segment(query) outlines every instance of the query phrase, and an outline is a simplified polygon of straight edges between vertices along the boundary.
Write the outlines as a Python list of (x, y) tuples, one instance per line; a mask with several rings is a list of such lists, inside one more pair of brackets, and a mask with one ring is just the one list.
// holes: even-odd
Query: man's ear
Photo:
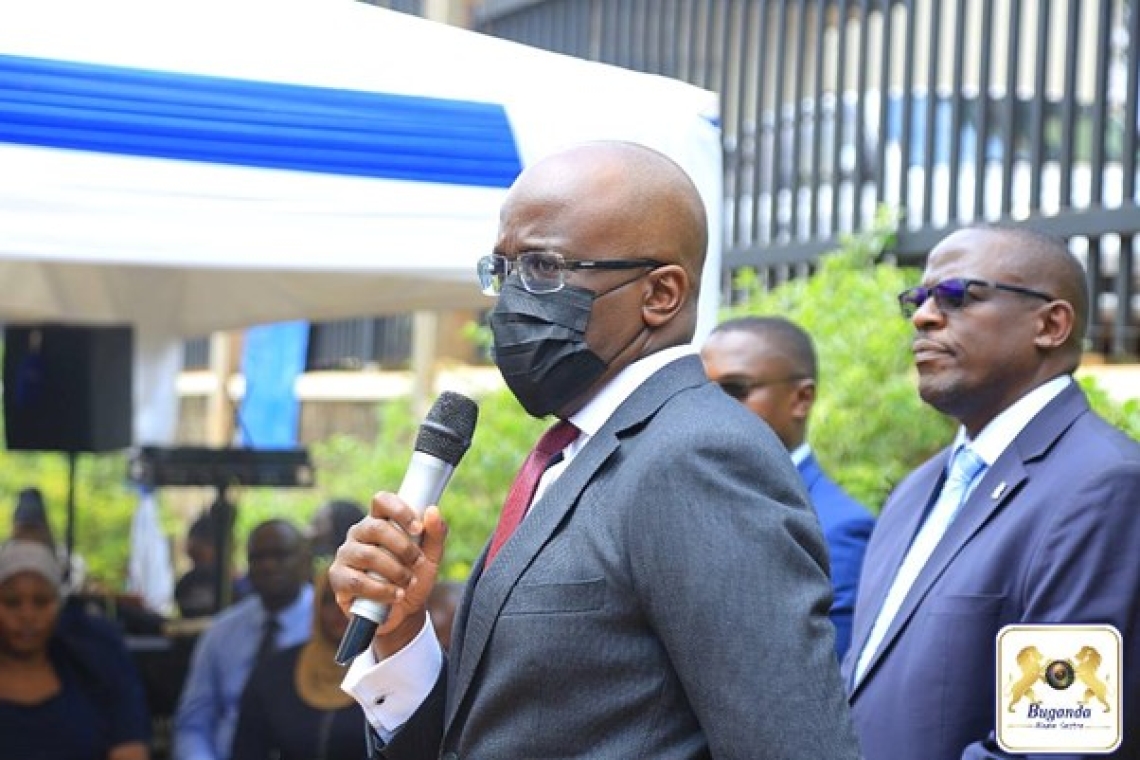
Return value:
[(1056, 300), (1042, 307), (1039, 319), (1035, 345), (1040, 349), (1049, 350), (1058, 348), (1066, 344), (1072, 332), (1075, 321), (1075, 315), (1072, 305), (1065, 301)]
[(658, 268), (650, 272), (646, 278), (648, 287), (644, 298), (642, 310), (645, 323), (652, 328), (658, 328), (668, 323), (684, 307), (690, 288), (689, 275), (681, 265), (669, 264)]
[(809, 378), (797, 381), (793, 394), (792, 411), (794, 418), (798, 421), (806, 422), (809, 416), (816, 397), (816, 381)]

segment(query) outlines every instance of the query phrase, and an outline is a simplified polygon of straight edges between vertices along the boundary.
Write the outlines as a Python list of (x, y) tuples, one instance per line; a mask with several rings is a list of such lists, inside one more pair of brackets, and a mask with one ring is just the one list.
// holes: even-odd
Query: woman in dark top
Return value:
[(333, 661), (336, 649), (348, 623), (327, 583), (327, 573), (323, 570), (317, 574), (312, 635), (307, 643), (273, 654), (252, 672), (244, 691), (234, 741), (232, 760), (360, 760), (367, 755), (363, 717), (354, 700), (339, 688), (345, 671)]
[(70, 645), (57, 631), (60, 611), (61, 571), (53, 553), (37, 542), (14, 540), (0, 546), (0, 738), (0, 754), (11, 758), (65, 760), (147, 760), (149, 733), (138, 718), (141, 708), (134, 696), (142, 692), (118, 689), (103, 664), (86, 655), (86, 650)]

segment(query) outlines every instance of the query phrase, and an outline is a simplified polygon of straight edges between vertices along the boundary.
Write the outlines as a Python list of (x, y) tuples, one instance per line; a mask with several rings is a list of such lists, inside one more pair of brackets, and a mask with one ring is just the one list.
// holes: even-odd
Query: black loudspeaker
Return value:
[(75, 452), (99, 452), (126, 448), (132, 444), (133, 368), (133, 335), (130, 327), (87, 327), (55, 325), (6, 326), (4, 331), (3, 408), (8, 450)]

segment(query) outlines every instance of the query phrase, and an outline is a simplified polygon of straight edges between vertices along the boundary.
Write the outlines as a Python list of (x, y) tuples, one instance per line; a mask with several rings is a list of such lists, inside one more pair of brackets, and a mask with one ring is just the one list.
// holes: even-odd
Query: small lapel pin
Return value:
[(1004, 481), (996, 486), (993, 491), (991, 495), (991, 499), (998, 499), (1005, 493), (1007, 485)]

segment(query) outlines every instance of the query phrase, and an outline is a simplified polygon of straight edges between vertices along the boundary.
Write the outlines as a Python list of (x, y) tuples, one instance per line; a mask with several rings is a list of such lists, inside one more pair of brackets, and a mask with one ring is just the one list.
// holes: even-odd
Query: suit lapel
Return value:
[[(1011, 496), (1028, 477), (1019, 457), (1007, 451), (992, 468), (988, 469), (965, 503), (914, 581), (868, 667), (863, 679), (867, 681), (880, 659), (887, 655), (892, 645), (932, 587), (954, 558), (991, 517), (1005, 505)], [(896, 571), (903, 558), (902, 553), (892, 566)], [(995, 487), (999, 482), (1006, 485), (1000, 491)]]
[[(462, 627), (457, 624), (456, 631), (462, 631), (461, 649), (454, 650), (445, 721), (445, 732), (449, 730), (470, 688), (484, 656), (496, 622), (508, 597), (522, 575), (572, 512), (584, 490), (619, 446), (621, 436), (650, 418), (668, 398), (685, 388), (708, 382), (699, 359), (692, 355), (670, 363), (655, 373), (621, 404), (611, 417), (574, 458), (567, 468), (532, 507), (515, 533), (502, 547), (490, 567), (469, 582), (465, 614)], [(482, 555), (477, 562), (478, 569), (484, 567)]]
[[(1029, 480), (1028, 463), (1041, 458), (1080, 414), (1089, 409), (1082, 392), (1074, 382), (1035, 417), (983, 475), (914, 582), (864, 675), (863, 682), (869, 678), (880, 660), (887, 656), (892, 645), (932, 587), (967, 543)], [(920, 522), (912, 516), (906, 527), (907, 542), (890, 557), (889, 572), (880, 574), (875, 585), (874, 606), (868, 609), (878, 610)], [(948, 451), (936, 457), (937, 467), (923, 478), (927, 483), (927, 499), (932, 498), (934, 487), (940, 486), (941, 478), (937, 474), (944, 469)], [(858, 652), (863, 647), (874, 618), (862, 625)], [(922, 510), (912, 510), (921, 518)]]
[(872, 566), (866, 566), (861, 576), (859, 589), (860, 605), (868, 614), (858, 614), (856, 620), (857, 625), (850, 649), (854, 659), (863, 649), (870, 634), (878, 611), (882, 606), (897, 571), (925, 515), (925, 506), (931, 503), (942, 480), (942, 475), (949, 453), (949, 448), (926, 463), (893, 494), (872, 535), (872, 544), (877, 544), (883, 556)]
[(513, 536), (500, 550), (494, 561), (475, 582), (463, 633), (463, 645), (449, 693), (449, 722), (472, 682), (496, 622), (507, 599), (520, 577), (571, 511), (582, 491), (617, 445), (615, 437), (594, 436), (574, 459), (572, 463), (533, 506)]

